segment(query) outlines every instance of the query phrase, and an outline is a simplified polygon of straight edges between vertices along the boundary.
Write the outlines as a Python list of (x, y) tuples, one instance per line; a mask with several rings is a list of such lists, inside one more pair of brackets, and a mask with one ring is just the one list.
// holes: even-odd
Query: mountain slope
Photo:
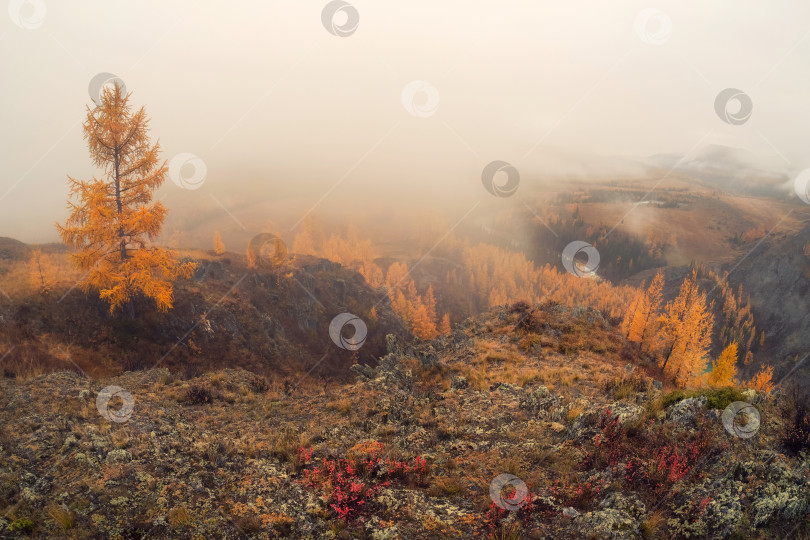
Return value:
[[(781, 425), (776, 402), (754, 394), (710, 392), (690, 397), (660, 390), (612, 328), (594, 310), (548, 304), (502, 308), (458, 326), (451, 336), (413, 346), (389, 336), (386, 353), (376, 368), (356, 366), (357, 382), (290, 388), (241, 370), (227, 370), (180, 381), (165, 370), (126, 373), (114, 379), (88, 380), (75, 373), (56, 373), (26, 381), (0, 380), (0, 507), (5, 508), (0, 526), (8, 535), (143, 538), (487, 538), (547, 538), (800, 537), (805, 534), (810, 498), (807, 458), (785, 456), (778, 442)], [(739, 439), (723, 429), (719, 412), (736, 397), (754, 401), (763, 419), (755, 438)], [(106, 421), (99, 411), (119, 410), (120, 402), (98, 409), (97, 399), (106, 385), (117, 385), (132, 395), (132, 410), (121, 423)], [(505, 478), (514, 490), (498, 490)]]
[(109, 376), (127, 370), (164, 366), (188, 374), (227, 367), (244, 367), (258, 373), (295, 376), (314, 368), (316, 374), (347, 376), (353, 353), (336, 348), (327, 333), (331, 320), (340, 313), (351, 312), (364, 320), (369, 329), (367, 342), (358, 354), (361, 361), (371, 361), (384, 350), (384, 337), (386, 333), (403, 334), (402, 325), (390, 309), (385, 292), (371, 289), (360, 274), (323, 259), (305, 256), (292, 257), (282, 269), (247, 269), (242, 257), (195, 254), (198, 267), (192, 279), (176, 282), (174, 309), (162, 315), (147, 301), (137, 301), (135, 319), (120, 313), (110, 317), (106, 304), (98, 299), (97, 293), (84, 293), (65, 280), (49, 294), (16, 295), (0, 304), (0, 356), (5, 355), (0, 366), (8, 376), (42, 373), (56, 369), (79, 370), (91, 376)]
[[(801, 232), (795, 235), (777, 235), (767, 238), (735, 267), (729, 278), (732, 283), (739, 283), (751, 296), (752, 305), (758, 325), (766, 330), (765, 344), (772, 363), (781, 367), (784, 373), (794, 368), (793, 359), (797, 355), (800, 360), (810, 351), (810, 337), (806, 330), (806, 317), (810, 309), (810, 261), (803, 248), (810, 240), (810, 226), (805, 226)], [(809, 371), (800, 369), (804, 374)]]

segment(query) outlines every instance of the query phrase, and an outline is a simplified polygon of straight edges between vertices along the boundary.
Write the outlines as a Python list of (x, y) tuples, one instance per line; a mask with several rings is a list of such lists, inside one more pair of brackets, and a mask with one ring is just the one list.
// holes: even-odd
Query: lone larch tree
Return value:
[(167, 171), (166, 162), (159, 162), (159, 143), (151, 144), (148, 131), (149, 121), (143, 107), (133, 113), (130, 103), (131, 94), (124, 94), (117, 85), (105, 88), (98, 105), (87, 109), (84, 132), (93, 164), (102, 169), (105, 177), (80, 180), (68, 176), (70, 191), (68, 206), (71, 212), (64, 225), (56, 224), (63, 241), (77, 250), (71, 257), (78, 269), (86, 272), (80, 284), (84, 290), (98, 289), (100, 298), (108, 303), (111, 313), (125, 307), (130, 315), (134, 315), (133, 299), (139, 294), (152, 299), (162, 313), (173, 305), (173, 281), (180, 277), (189, 277), (195, 268), (195, 263), (180, 263), (172, 252), (152, 245), (159, 233), (168, 211), (161, 203), (152, 201), (153, 193), (164, 182)]

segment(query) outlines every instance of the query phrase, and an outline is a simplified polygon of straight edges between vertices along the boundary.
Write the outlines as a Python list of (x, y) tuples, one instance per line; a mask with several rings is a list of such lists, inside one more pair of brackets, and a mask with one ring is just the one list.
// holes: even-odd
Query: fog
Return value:
[[(90, 164), (81, 128), (93, 76), (106, 71), (123, 79), (135, 106), (145, 105), (166, 160), (184, 151), (200, 157), (208, 172), (198, 189), (182, 189), (168, 179), (157, 195), (170, 209), (163, 235), (175, 245), (195, 245), (217, 228), (228, 239), (270, 227), (289, 234), (308, 213), (364, 220), (365, 226), (423, 208), (443, 208), (451, 225), (491, 197), (481, 186), (481, 171), (491, 160), (504, 160), (520, 171), (521, 184), (516, 197), (499, 201), (517, 205), (550, 178), (645, 174), (640, 162), (656, 153), (688, 156), (711, 144), (742, 149), (792, 174), (809, 166), (810, 128), (810, 5), (802, 2), (538, 2), (470, 1), (351, 2), (360, 18), (355, 32), (345, 37), (334, 35), (321, 23), (325, 1), (242, 2), (48, 1), (40, 26), (34, 3), (14, 1), (0, 21), (2, 81), (2, 174), (0, 178), (0, 234), (29, 242), (56, 241), (54, 222), (66, 219), (67, 174), (80, 178), (101, 174)], [(739, 88), (752, 99), (753, 113), (740, 126), (722, 121), (715, 111), (715, 97), (726, 88)], [(672, 32), (655, 17), (639, 28), (639, 13), (652, 6), (668, 16)], [(403, 91), (414, 80), (422, 91), (403, 101)]]

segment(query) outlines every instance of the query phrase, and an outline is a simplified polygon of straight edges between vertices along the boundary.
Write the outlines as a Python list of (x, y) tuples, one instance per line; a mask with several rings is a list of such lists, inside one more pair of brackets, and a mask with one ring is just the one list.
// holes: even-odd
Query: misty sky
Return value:
[[(315, 213), (391, 207), (408, 202), (457, 202), (459, 215), (485, 193), (480, 184), (481, 169), (492, 160), (505, 160), (521, 171), (521, 193), (548, 174), (609, 174), (619, 161), (661, 153), (687, 153), (710, 144), (735, 146), (769, 158), (793, 173), (810, 165), (810, 5), (805, 2), (651, 2), (425, 1), (393, 2), (352, 0), (360, 19), (356, 32), (345, 38), (328, 33), (321, 21), (325, 1), (206, 2), (44, 0), (47, 12), (39, 28), (21, 29), (9, 12), (0, 16), (2, 153), (0, 184), (0, 234), (31, 242), (56, 241), (53, 222), (65, 220), (66, 174), (85, 178), (97, 173), (89, 161), (81, 129), (91, 78), (106, 71), (123, 78), (136, 106), (145, 105), (166, 160), (184, 151), (203, 159), (208, 172), (200, 189), (184, 190), (168, 180), (158, 195), (172, 211), (166, 231), (199, 226), (208, 218), (225, 232), (258, 228), (270, 221), (287, 231), (316, 204)], [(714, 111), (715, 96), (728, 87), (742, 89), (753, 101), (753, 115), (742, 125), (725, 124)], [(653, 20), (642, 37), (636, 31), (637, 15), (646, 8), (660, 9), (672, 22), (669, 34)], [(403, 104), (402, 90), (415, 79), (435, 87), (433, 104), (418, 92), (409, 112)], [(35, 14), (34, 6), (18, 1), (23, 23)]]

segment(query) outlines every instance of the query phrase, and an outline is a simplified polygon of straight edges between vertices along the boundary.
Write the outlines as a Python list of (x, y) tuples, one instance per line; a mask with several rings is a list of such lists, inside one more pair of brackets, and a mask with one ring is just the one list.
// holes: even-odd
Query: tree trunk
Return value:
[(120, 239), (120, 254), (122, 262), (127, 258), (126, 243), (124, 236), (123, 226), (121, 222), (121, 217), (123, 208), (121, 198), (120, 176), (119, 169), (120, 161), (117, 146), (115, 150), (114, 167), (115, 195), (119, 224), (118, 234)]
[[(126, 248), (126, 241), (124, 235), (124, 229), (121, 220), (123, 208), (121, 197), (121, 192), (119, 166), (120, 164), (117, 146), (115, 152), (115, 162), (114, 166), (115, 184), (115, 192), (116, 202), (119, 224), (118, 234), (120, 239), (120, 255), (121, 261), (127, 260), (128, 256)], [(135, 319), (136, 314), (133, 299), (129, 298), (126, 303), (125, 309), (127, 318), (131, 319)]]
[(663, 364), (662, 365), (662, 370), (664, 370), (674, 350), (674, 343), (669, 349), (667, 353)]

